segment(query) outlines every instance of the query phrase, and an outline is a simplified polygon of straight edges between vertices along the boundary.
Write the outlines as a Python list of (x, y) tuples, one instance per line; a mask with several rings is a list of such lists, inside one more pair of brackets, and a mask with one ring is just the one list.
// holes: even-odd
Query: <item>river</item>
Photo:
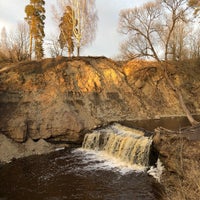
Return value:
[[(158, 188), (155, 180), (145, 172), (134, 170), (128, 166), (119, 164), (113, 160), (99, 155), (91, 151), (87, 151), (80, 149), (67, 148), (67, 149), (40, 156), (33, 156), (26, 158), (15, 160), (10, 163), (0, 167), (0, 200), (63, 200), (67, 199), (72, 200), (158, 200)], [(150, 130), (158, 126), (172, 127), (174, 129), (180, 128), (181, 126), (188, 125), (185, 118), (170, 119), (138, 122), (123, 122), (126, 126), (131, 126), (135, 125)]]
[(4, 166), (0, 169), (0, 200), (63, 200), (67, 199), (74, 200), (140, 200), (153, 200), (157, 199), (154, 194), (155, 186), (154, 187), (155, 182), (152, 177), (148, 176), (145, 172), (136, 172), (127, 167), (122, 167), (110, 161), (99, 158), (94, 154), (75, 149), (69, 149), (52, 153), (47, 155), (37, 156), (16, 160)]

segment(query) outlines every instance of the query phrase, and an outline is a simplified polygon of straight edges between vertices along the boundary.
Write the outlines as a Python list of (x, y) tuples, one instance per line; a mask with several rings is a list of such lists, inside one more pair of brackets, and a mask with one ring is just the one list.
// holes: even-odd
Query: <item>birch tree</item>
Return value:
[(95, 0), (81, 0), (83, 1), (77, 0), (59, 0), (61, 1), (57, 1), (58, 6), (58, 10), (54, 7), (52, 8), (55, 21), (60, 24), (60, 20), (58, 19), (61, 19), (63, 14), (61, 15), (58, 13), (64, 13), (64, 9), (68, 6), (72, 7), (73, 14), (72, 12), (73, 38), (74, 46), (76, 47), (77, 55), (78, 56), (80, 56), (80, 52), (81, 48), (85, 47), (91, 44), (94, 40), (96, 35), (97, 23), (98, 19), (96, 7), (95, 2)]

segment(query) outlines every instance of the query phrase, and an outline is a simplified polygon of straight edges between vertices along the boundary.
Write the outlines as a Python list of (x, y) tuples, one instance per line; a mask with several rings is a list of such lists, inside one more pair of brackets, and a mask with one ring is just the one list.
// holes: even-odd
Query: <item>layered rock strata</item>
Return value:
[[(163, 116), (176, 115), (182, 115), (184, 114), (174, 93), (165, 82), (162, 73), (158, 64), (153, 62), (133, 61), (126, 63), (118, 63), (104, 57), (92, 57), (70, 58), (59, 57), (55, 59), (47, 59), (40, 61), (35, 61), (20, 63), (1, 69), (0, 74), (0, 132), (18, 142), (23, 142), (30, 138), (34, 140), (47, 139), (54, 141), (64, 141), (70, 143), (81, 143), (85, 132), (108, 123), (115, 121), (120, 121), (141, 119), (156, 118)], [(173, 81), (181, 88), (185, 98), (186, 103), (192, 112), (197, 113), (200, 101), (200, 78), (185, 68), (175, 67), (169, 68)], [(200, 68), (194, 68), (195, 74), (199, 74)]]

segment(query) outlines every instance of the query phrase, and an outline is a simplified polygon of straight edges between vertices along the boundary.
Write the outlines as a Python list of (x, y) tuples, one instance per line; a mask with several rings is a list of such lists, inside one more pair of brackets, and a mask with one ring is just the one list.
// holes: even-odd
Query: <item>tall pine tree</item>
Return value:
[(34, 50), (36, 59), (41, 59), (44, 55), (43, 43), (43, 39), (45, 36), (44, 29), (45, 11), (44, 4), (45, 6), (45, 1), (43, 0), (30, 0), (30, 4), (28, 4), (25, 8), (26, 16), (25, 20), (26, 20), (29, 26), (30, 42), (30, 58), (31, 60), (33, 49), (34, 46)]
[(73, 12), (71, 7), (67, 5), (64, 13), (61, 19), (61, 22), (59, 26), (60, 30), (59, 41), (61, 49), (64, 49), (66, 46), (68, 50), (68, 56), (70, 57), (73, 53), (74, 49), (73, 34)]

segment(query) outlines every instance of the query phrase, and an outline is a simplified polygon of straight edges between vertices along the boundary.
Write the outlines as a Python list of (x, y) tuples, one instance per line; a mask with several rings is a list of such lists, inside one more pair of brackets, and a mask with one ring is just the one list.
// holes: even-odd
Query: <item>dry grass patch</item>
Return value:
[(168, 179), (164, 185), (165, 187), (164, 200), (199, 200), (200, 198), (200, 171), (192, 166), (191, 169), (190, 173), (186, 173), (184, 177), (175, 177), (173, 181)]

